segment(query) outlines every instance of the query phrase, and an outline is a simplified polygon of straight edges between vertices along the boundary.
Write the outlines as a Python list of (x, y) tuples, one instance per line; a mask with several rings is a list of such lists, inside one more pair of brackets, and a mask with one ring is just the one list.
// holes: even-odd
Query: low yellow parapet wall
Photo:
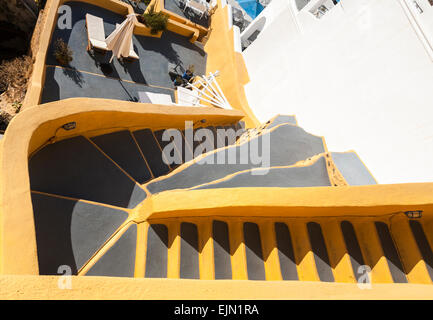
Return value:
[[(208, 34), (209, 30), (208, 29), (204, 27), (194, 23), (187, 19), (169, 11), (162, 8), (162, 12), (170, 17), (169, 20), (170, 20), (179, 24), (183, 27), (179, 27), (181, 28), (185, 28), (187, 30), (194, 30), (194, 35), (197, 36), (193, 39), (191, 38), (190, 40), (192, 43), (196, 41), (198, 37), (202, 38), (204, 37)], [(181, 33), (174, 31), (173, 32), (180, 34), (182, 34)]]
[(262, 188), (258, 187), (221, 189), (189, 190), (181, 190), (165, 191), (153, 196), (151, 205), (152, 209), (149, 219), (180, 217), (184, 215), (198, 217), (216, 216), (227, 217), (331, 217), (343, 216), (360, 217), (382, 215), (412, 210), (423, 210), (423, 217), (433, 217), (433, 183), (413, 183), (409, 184), (379, 185), (331, 187), (277, 188)]
[(199, 33), (197, 29), (190, 27), (175, 20), (174, 20), (170, 17), (167, 24), (167, 30), (168, 30), (189, 38), (192, 43), (196, 41), (199, 37)]
[(167, 26), (167, 30), (181, 35), (189, 38), (190, 42), (194, 43), (199, 37), (203, 37), (208, 34), (208, 29), (192, 22), (190, 20), (165, 9), (164, 6), (164, 0), (152, 0), (147, 7), (146, 12), (148, 12), (152, 6), (156, 12), (161, 12), (168, 16), (169, 18)]
[(58, 276), (0, 276), (0, 299), (62, 299), (116, 299), (120, 300), (133, 299), (184, 300), (198, 300), (202, 299), (217, 300), (239, 300), (270, 299), (274, 300), (285, 299), (361, 299), (369, 300), (378, 299), (412, 299), (421, 300), (430, 299), (433, 295), (433, 286), (418, 284), (373, 284), (370, 290), (362, 290), (357, 284), (297, 281), (276, 281), (208, 280), (186, 280), (164, 279), (135, 278), (95, 277), (88, 276), (84, 277), (71, 276), (71, 289), (59, 289), (59, 281), (63, 280)]

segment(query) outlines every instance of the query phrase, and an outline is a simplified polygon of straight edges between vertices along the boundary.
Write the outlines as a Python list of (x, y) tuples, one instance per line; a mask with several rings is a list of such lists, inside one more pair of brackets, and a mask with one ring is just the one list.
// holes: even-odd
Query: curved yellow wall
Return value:
[[(235, 122), (242, 118), (243, 114), (238, 111), (213, 108), (175, 107), (102, 99), (80, 98), (74, 98), (54, 102), (30, 108), (18, 114), (11, 122), (2, 141), (1, 149), (0, 178), (0, 185), (8, 188), (1, 188), (0, 201), (0, 211), (1, 215), (0, 228), (0, 273), (7, 274), (38, 274), (33, 213), (30, 196), (30, 187), (27, 162), (30, 154), (47, 143), (80, 134), (118, 131), (124, 128), (184, 128), (185, 119), (196, 122), (206, 118), (208, 124), (220, 125)], [(71, 131), (57, 130), (64, 124), (74, 120), (77, 124), (77, 128)], [(20, 255), (15, 254), (20, 251)]]
[(156, 218), (179, 217), (186, 214), (190, 216), (263, 217), (302, 217), (361, 216), (381, 215), (410, 210), (424, 210), (424, 217), (431, 217), (433, 213), (433, 183), (415, 183), (411, 184), (379, 185), (332, 187), (284, 188), (244, 188), (214, 189), (181, 191), (177, 190), (163, 192), (152, 197), (152, 213), (148, 219)]
[[(78, 134), (107, 132), (130, 128), (148, 127), (153, 128), (183, 128), (185, 119), (196, 121), (207, 118), (207, 123), (217, 125), (238, 120), (243, 117), (241, 112), (211, 108), (181, 108), (98, 99), (76, 98), (54, 102), (31, 108), (19, 114), (11, 123), (5, 135), (1, 146), (0, 181), (2, 187), (0, 196), (1, 214), (1, 271), (5, 274), (37, 274), (36, 248), (27, 161), (29, 155), (50, 140), (55, 141)], [(187, 214), (191, 216), (257, 216), (261, 217), (274, 216), (286, 217), (300, 216), (304, 217), (321, 216), (362, 216), (386, 214), (399, 211), (414, 210), (424, 210), (424, 216), (430, 217), (433, 211), (433, 183), (413, 184), (305, 188), (246, 188), (181, 191), (168, 191), (153, 195), (150, 199), (148, 219), (178, 217)], [(57, 129), (69, 121), (77, 121), (77, 128), (71, 132)], [(18, 257), (16, 251), (21, 253)]]
[[(237, 281), (178, 280), (168, 279), (125, 279), (101, 277), (73, 277), (73, 290), (60, 290), (57, 285), (58, 277), (38, 276), (36, 241), (28, 169), (28, 157), (47, 143), (67, 138), (78, 134), (93, 135), (117, 131), (127, 128), (183, 128), (185, 120), (199, 121), (206, 118), (208, 126), (235, 122), (244, 117), (248, 126), (256, 126), (258, 122), (248, 104), (242, 86), (249, 81), (242, 55), (233, 50), (233, 31), (227, 29), (227, 8), (219, 7), (212, 19), (212, 31), (205, 48), (208, 54), (207, 71), (220, 70), (221, 76), (217, 79), (228, 99), (236, 110), (226, 110), (214, 108), (182, 108), (103, 99), (79, 98), (69, 99), (38, 105), (45, 73), (45, 59), (59, 5), (66, 0), (49, 0), (47, 4), (47, 24), (41, 37), (34, 70), (22, 112), (12, 121), (0, 143), (0, 275), (0, 298), (113, 299), (149, 298), (156, 299), (220, 299), (361, 298), (422, 298), (431, 297), (433, 292), (432, 286), (408, 284), (374, 284), (372, 290), (361, 290), (354, 284), (337, 283)], [(433, 183), (413, 184), (301, 188), (243, 188), (183, 191), (176, 190), (163, 192), (146, 199), (146, 215), (136, 216), (140, 221), (182, 217), (186, 215), (193, 218), (218, 216), (228, 218), (310, 217), (321, 218), (350, 216), (354, 217), (377, 216), (410, 210), (423, 210), (424, 218), (433, 219)], [(117, 0), (83, 0), (123, 14), (130, 13), (131, 7)], [(76, 129), (66, 132), (59, 128), (70, 120), (77, 123)], [(172, 16), (173, 24), (184, 30), (193, 31), (176, 17)], [(148, 32), (138, 26), (136, 32)], [(152, 286), (152, 290), (142, 290), (148, 286)]]

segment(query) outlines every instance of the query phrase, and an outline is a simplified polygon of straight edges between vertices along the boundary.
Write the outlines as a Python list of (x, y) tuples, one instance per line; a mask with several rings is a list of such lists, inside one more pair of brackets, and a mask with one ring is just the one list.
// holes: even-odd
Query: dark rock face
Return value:
[(0, 40), (0, 61), (22, 55), (27, 53), (31, 37), (37, 20), (38, 10), (36, 3), (34, 1), (22, 0), (0, 0), (0, 32), (2, 36)]

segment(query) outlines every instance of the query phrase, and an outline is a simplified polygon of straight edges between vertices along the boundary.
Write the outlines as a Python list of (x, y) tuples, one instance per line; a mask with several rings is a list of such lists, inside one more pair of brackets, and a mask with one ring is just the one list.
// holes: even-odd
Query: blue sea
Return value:
[(264, 8), (258, 1), (254, 0), (236, 0), (239, 4), (246, 12), (252, 19), (256, 18)]

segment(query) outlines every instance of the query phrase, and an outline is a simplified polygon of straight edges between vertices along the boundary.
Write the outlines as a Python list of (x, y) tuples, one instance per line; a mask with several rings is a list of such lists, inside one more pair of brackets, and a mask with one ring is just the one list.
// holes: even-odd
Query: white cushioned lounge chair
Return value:
[(88, 44), (87, 51), (93, 48), (98, 49), (103, 51), (107, 51), (107, 46), (105, 42), (105, 36), (104, 23), (102, 18), (86, 13), (86, 25), (88, 37)]

